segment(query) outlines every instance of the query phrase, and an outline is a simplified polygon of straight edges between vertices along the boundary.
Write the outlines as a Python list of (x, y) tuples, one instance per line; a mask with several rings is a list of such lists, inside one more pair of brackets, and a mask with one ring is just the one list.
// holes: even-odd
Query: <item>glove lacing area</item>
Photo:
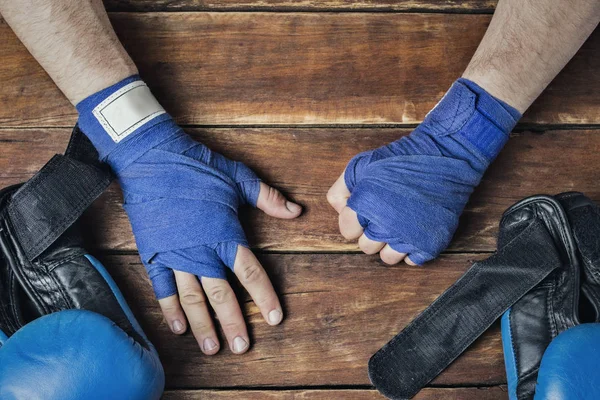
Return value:
[(184, 271), (201, 277), (226, 278), (224, 266), (233, 269), (238, 245), (249, 247), (237, 215), (239, 206), (246, 203), (255, 206), (258, 196), (260, 179), (242, 163), (232, 161), (212, 151), (205, 146), (193, 140), (177, 127), (176, 132), (172, 137), (146, 152), (118, 173), (118, 178), (124, 194), (124, 207), (129, 217), (142, 261), (149, 273), (157, 298), (163, 298), (178, 293), (172, 270)]
[(350, 161), (345, 172), (345, 183), (351, 193), (347, 205), (356, 212), (365, 234), (369, 239), (387, 243), (396, 251), (407, 254), (414, 263), (421, 264), (438, 256), (449, 244), (457, 228), (459, 218), (471, 194), (480, 181), (486, 169), (508, 139), (508, 135), (520, 116), (518, 111), (492, 97), (472, 82), (462, 79), (455, 83), (446, 95), (410, 135), (381, 148), (359, 154)]

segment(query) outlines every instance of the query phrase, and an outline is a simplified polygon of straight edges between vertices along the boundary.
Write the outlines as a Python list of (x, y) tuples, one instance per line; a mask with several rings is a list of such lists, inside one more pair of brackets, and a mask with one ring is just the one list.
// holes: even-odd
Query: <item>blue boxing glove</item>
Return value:
[(86, 310), (65, 310), (41, 317), (24, 326), (8, 339), (0, 332), (0, 398), (4, 400), (36, 399), (51, 400), (108, 399), (139, 400), (160, 399), (164, 385), (164, 374), (156, 351), (143, 335), (143, 343), (136, 341), (105, 316)]
[[(401, 257), (406, 254), (412, 263), (421, 264), (437, 257), (449, 244), (456, 230), (459, 218), (471, 194), (480, 181), (485, 171), (501, 150), (521, 115), (517, 110), (493, 97), (475, 83), (465, 79), (459, 79), (418, 127), (410, 135), (378, 149), (359, 154), (350, 161), (344, 173), (343, 181), (348, 190), (347, 207), (355, 212), (354, 223), (364, 228), (364, 234), (372, 243), (366, 247), (379, 251), (386, 243)], [(342, 184), (341, 179), (328, 194), (333, 205), (337, 188)], [(345, 215), (343, 210), (340, 219), (340, 228), (344, 234)], [(357, 237), (356, 229), (345, 237)]]
[(534, 400), (592, 400), (600, 398), (600, 370), (598, 361), (600, 357), (600, 323), (590, 323), (576, 326), (561, 333), (552, 341), (544, 353), (539, 370)]

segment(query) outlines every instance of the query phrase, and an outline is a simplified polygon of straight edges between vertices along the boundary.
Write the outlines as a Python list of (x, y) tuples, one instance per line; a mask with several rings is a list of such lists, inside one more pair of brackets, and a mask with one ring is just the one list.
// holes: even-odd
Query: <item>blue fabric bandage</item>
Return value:
[(142, 261), (149, 273), (156, 295), (160, 299), (177, 293), (173, 270), (188, 272), (199, 277), (226, 278), (225, 266), (233, 269), (238, 245), (249, 247), (238, 219), (238, 206), (247, 203), (256, 207), (260, 179), (242, 163), (229, 160), (190, 138), (161, 107), (138, 76), (132, 76), (85, 99), (77, 105), (80, 129), (87, 135), (99, 152), (101, 159), (109, 164), (116, 174), (124, 194), (124, 207), (129, 217)]
[(414, 263), (421, 264), (437, 257), (448, 245), (457, 228), (459, 217), (473, 190), (479, 183), (484, 172), (501, 150), (521, 115), (516, 109), (493, 97), (475, 83), (465, 79), (459, 79), (424, 120), (410, 135), (378, 149), (357, 154), (349, 163), (345, 172), (345, 182), (351, 193), (347, 205), (356, 212), (365, 234), (369, 239), (387, 243), (396, 251), (407, 254)]

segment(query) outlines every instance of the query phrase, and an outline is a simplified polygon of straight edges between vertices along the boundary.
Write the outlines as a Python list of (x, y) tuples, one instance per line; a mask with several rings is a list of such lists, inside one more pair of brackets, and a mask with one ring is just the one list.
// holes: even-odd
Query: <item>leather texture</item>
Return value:
[[(571, 268), (571, 260), (567, 254), (573, 252), (573, 242), (566, 227), (566, 218), (558, 201), (548, 196), (536, 196), (525, 200), (508, 210), (501, 221), (497, 252), (485, 260), (477, 262), (425, 310), (369, 360), (369, 376), (373, 385), (389, 399), (410, 399), (454, 360), (507, 310), (524, 296), (543, 282), (556, 271)], [(571, 293), (567, 290), (565, 296)]]
[[(25, 324), (28, 319), (32, 319), (40, 315), (34, 308), (33, 304), (25, 294), (24, 290), (20, 285), (9, 261), (10, 257), (4, 251), (0, 251), (0, 346), (9, 336), (13, 334)], [(15, 185), (6, 188), (0, 191), (0, 210), (5, 210), (11, 196), (21, 185)], [(6, 234), (0, 221), (0, 247), (2, 242), (2, 237)], [(0, 216), (6, 216), (1, 211)]]
[(568, 192), (557, 196), (566, 211), (577, 246), (582, 270), (581, 295), (580, 311), (582, 320), (588, 322), (600, 322), (600, 206), (584, 195), (577, 192)]
[(160, 399), (164, 379), (160, 363), (154, 353), (144, 348), (106, 317), (93, 312), (82, 310), (65, 310), (41, 317), (23, 327), (6, 341), (0, 350), (0, 398), (4, 400), (93, 399), (120, 399), (135, 400)]
[[(43, 399), (47, 400), (104, 399), (159, 399), (164, 388), (164, 374), (157, 352), (145, 335), (115, 283), (100, 262), (88, 254), (83, 246), (76, 220), (111, 179), (99, 167), (92, 165), (95, 173), (89, 176), (84, 173), (68, 181), (72, 161), (56, 164), (52, 160), (26, 184), (13, 186), (0, 191), (0, 399)], [(66, 155), (60, 157), (80, 163), (95, 163), (96, 155), (89, 153), (90, 145), (77, 138), (84, 138), (76, 128)]]
[(534, 393), (538, 369), (544, 351), (552, 339), (565, 330), (578, 324), (579, 284), (580, 267), (575, 244), (566, 213), (557, 199), (549, 196), (534, 196), (523, 200), (507, 210), (503, 216), (501, 225), (507, 227), (500, 234), (499, 241), (504, 240), (502, 236), (511, 235), (514, 230), (532, 218), (539, 218), (545, 221), (554, 242), (554, 248), (560, 254), (561, 265), (537, 286), (526, 294), (502, 316), (502, 331), (509, 395), (510, 399), (531, 399)]
[(600, 398), (600, 343), (600, 324), (595, 323), (581, 325), (571, 328), (557, 336), (550, 344), (544, 354), (541, 362), (535, 396), (535, 400), (595, 400)]
[[(19, 301), (25, 309), (13, 308), (13, 316), (4, 323), (12, 325), (12, 333), (26, 322), (21, 314), (27, 311), (35, 316), (39, 316), (66, 309), (83, 309), (100, 313), (113, 321), (126, 332), (140, 340), (139, 335), (133, 328), (130, 321), (119, 304), (113, 292), (104, 278), (85, 256), (87, 252), (84, 248), (76, 224), (72, 226), (38, 257), (29, 262), (15, 234), (10, 218), (6, 215), (0, 219), (0, 244), (6, 265), (1, 268), (5, 270), (10, 269), (6, 274), (11, 276), (9, 280), (14, 301), (6, 302), (10, 304)], [(19, 190), (17, 186), (0, 194), (5, 202)], [(25, 299), (21, 292), (27, 293)], [(18, 288), (15, 280), (20, 284)]]
[(527, 400), (534, 398), (541, 360), (550, 343), (560, 334), (584, 322), (599, 322), (600, 316), (600, 208), (583, 194), (576, 192), (566, 192), (545, 200), (548, 205), (541, 204), (537, 196), (520, 202), (506, 212), (518, 225), (520, 217), (529, 213), (538, 213), (546, 219), (555, 221), (553, 234), (563, 262), (562, 267), (551, 274), (537, 287), (525, 295), (502, 316), (502, 336), (508, 385), (509, 399)]

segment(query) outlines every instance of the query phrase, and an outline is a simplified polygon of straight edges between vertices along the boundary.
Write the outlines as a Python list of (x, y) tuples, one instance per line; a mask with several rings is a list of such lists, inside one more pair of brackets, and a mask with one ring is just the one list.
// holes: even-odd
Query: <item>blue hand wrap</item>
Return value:
[(410, 135), (378, 149), (361, 153), (350, 161), (345, 172), (345, 182), (351, 193), (347, 205), (356, 212), (365, 234), (369, 239), (387, 243), (396, 251), (407, 254), (414, 263), (421, 264), (438, 256), (448, 245), (457, 227), (459, 218), (473, 190), (479, 183), (484, 172), (503, 147), (521, 115), (517, 110), (490, 95), (476, 84), (465, 79), (459, 79), (418, 127)]
[[(138, 84), (148, 90), (137, 75), (122, 81), (87, 98), (77, 105), (80, 127), (99, 151), (100, 157), (112, 167), (118, 177), (124, 196), (124, 207), (129, 217), (142, 261), (149, 273), (157, 298), (163, 298), (177, 293), (173, 270), (184, 271), (200, 277), (226, 278), (225, 267), (233, 268), (238, 245), (249, 247), (238, 219), (238, 206), (247, 203), (255, 207), (259, 191), (259, 178), (242, 163), (232, 161), (210, 150), (184, 133), (166, 113), (154, 110), (150, 116), (120, 137), (118, 132), (108, 135), (109, 124), (97, 116), (98, 108), (110, 103), (110, 99), (118, 99), (120, 92)], [(134, 103), (133, 108), (145, 109)]]

